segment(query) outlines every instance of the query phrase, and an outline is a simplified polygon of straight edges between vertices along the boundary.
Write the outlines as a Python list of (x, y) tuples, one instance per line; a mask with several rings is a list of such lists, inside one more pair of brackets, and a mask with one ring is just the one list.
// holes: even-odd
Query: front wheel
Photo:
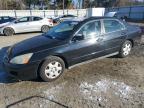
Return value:
[(14, 34), (14, 30), (13, 29), (8, 27), (9, 28), (5, 28), (4, 31), (3, 31), (5, 36), (12, 36)]
[(122, 58), (126, 57), (130, 54), (132, 47), (132, 42), (128, 40), (126, 40), (123, 44), (121, 48), (119, 53), (119, 57), (123, 57)]
[(65, 69), (65, 65), (63, 60), (61, 58), (53, 56), (49, 57), (48, 58), (42, 65), (40, 69), (40, 76), (42, 79), (43, 80), (47, 82), (50, 82), (55, 80), (61, 76)]

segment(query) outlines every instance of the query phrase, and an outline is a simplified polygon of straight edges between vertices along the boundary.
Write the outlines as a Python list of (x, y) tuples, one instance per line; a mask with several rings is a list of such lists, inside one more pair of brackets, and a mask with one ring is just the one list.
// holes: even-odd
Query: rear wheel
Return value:
[(64, 62), (61, 58), (53, 56), (49, 57), (48, 58), (42, 65), (40, 69), (40, 76), (42, 79), (43, 80), (48, 82), (53, 81), (60, 77), (64, 71), (65, 70), (65, 66)]
[(49, 31), (50, 27), (46, 25), (43, 25), (41, 29), (42, 33), (45, 33)]
[(14, 30), (11, 28), (5, 28), (4, 31), (3, 31), (5, 36), (12, 36), (14, 34)]
[(126, 40), (123, 44), (121, 48), (119, 53), (119, 57), (123, 57), (122, 58), (126, 57), (130, 54), (132, 47), (132, 42), (128, 40)]

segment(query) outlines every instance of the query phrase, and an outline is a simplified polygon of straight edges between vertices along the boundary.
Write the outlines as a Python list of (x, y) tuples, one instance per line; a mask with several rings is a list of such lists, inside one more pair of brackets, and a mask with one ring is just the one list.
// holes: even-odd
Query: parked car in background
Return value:
[(1, 16), (0, 19), (0, 27), (6, 24), (15, 20), (16, 20), (16, 18), (8, 16)]
[(56, 23), (60, 23), (66, 20), (76, 18), (78, 16), (67, 14), (69, 15), (63, 15), (53, 19), (53, 22)]
[(124, 21), (127, 21), (128, 19), (129, 18), (125, 15), (121, 15), (119, 12), (113, 11), (115, 12), (109, 12), (105, 14), (105, 17), (114, 17), (120, 19)]
[(50, 28), (51, 27), (53, 26), (53, 21), (51, 19), (39, 17), (37, 16), (29, 16), (27, 17), (23, 17), (16, 20), (5, 25), (1, 27), (0, 28), (0, 33), (5, 35), (6, 36), (10, 36), (16, 33), (32, 32), (39, 31), (43, 32), (43, 33), (47, 32)]
[(94, 59), (98, 59), (112, 56), (117, 55), (120, 57), (127, 57), (131, 51), (133, 46), (140, 42), (141, 38), (141, 29), (137, 26), (130, 25), (120, 20), (115, 18), (95, 17), (90, 18), (86, 19), (78, 21), (78, 20), (65, 21), (56, 26), (51, 29), (46, 33), (21, 42), (14, 45), (9, 48), (4, 58), (3, 65), (8, 72), (17, 77), (24, 80), (33, 79), (39, 76), (45, 81), (52, 81), (60, 77), (63, 72), (64, 72), (65, 68), (70, 68), (79, 64), (88, 62)]

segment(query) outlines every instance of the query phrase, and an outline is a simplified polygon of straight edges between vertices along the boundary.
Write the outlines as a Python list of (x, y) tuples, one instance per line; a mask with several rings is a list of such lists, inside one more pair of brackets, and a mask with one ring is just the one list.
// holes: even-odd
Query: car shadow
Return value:
[(3, 58), (6, 52), (9, 47), (10, 46), (2, 48), (0, 50), (0, 83), (5, 83), (3, 84), (12, 83), (20, 81), (9, 74), (10, 73), (5, 72), (2, 64), (3, 62)]

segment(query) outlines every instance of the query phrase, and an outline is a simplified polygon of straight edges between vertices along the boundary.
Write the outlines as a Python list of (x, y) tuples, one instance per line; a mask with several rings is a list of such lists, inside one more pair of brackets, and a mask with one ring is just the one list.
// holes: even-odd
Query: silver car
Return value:
[(6, 36), (10, 36), (17, 33), (32, 32), (36, 31), (40, 31), (44, 33), (45, 32), (47, 32), (50, 28), (51, 27), (53, 26), (53, 21), (51, 19), (45, 18), (34, 16), (30, 16), (26, 17), (23, 17), (16, 20), (0, 27), (0, 34), (4, 34)]

